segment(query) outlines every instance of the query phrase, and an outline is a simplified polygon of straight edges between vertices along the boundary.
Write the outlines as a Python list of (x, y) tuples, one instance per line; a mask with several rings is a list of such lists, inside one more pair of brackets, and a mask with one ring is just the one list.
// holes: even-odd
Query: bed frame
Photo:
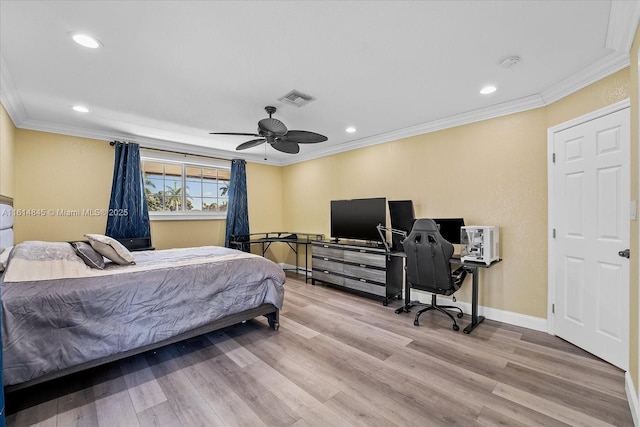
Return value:
[[(22, 383), (10, 385), (4, 387), (4, 392), (9, 393), (61, 377), (122, 359), (139, 354), (211, 332), (249, 320), (262, 316), (266, 317), (271, 328), (276, 331), (279, 329), (279, 311), (273, 304), (264, 304), (255, 308), (232, 314), (194, 329), (149, 345), (144, 346), (83, 363), (59, 370)], [(13, 206), (13, 199), (0, 194), (0, 203), (8, 204)]]
[(279, 327), (279, 310), (271, 304), (262, 304), (261, 306), (241, 312), (233, 314), (197, 328), (163, 340), (155, 343), (116, 354), (83, 363), (59, 370), (22, 383), (10, 385), (4, 387), (5, 392), (9, 393), (51, 380), (122, 359), (166, 346), (178, 342), (214, 331), (246, 321), (264, 315), (268, 320), (269, 325), (273, 330), (277, 331)]

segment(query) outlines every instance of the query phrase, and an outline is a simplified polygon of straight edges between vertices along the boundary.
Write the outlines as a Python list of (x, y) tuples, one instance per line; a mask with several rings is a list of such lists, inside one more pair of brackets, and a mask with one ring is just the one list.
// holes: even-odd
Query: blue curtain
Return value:
[[(235, 241), (248, 241), (249, 237), (249, 227), (246, 178), (246, 161), (242, 159), (233, 159), (231, 165), (231, 172), (229, 194), (229, 200), (227, 212), (225, 246), (230, 248), (230, 242), (232, 236), (236, 236)], [(249, 244), (245, 243), (236, 248), (249, 253)]]
[(141, 174), (139, 144), (116, 142), (112, 143), (115, 147), (115, 159), (111, 195), (105, 235), (115, 238), (150, 238), (150, 227), (148, 209), (144, 189), (143, 175)]

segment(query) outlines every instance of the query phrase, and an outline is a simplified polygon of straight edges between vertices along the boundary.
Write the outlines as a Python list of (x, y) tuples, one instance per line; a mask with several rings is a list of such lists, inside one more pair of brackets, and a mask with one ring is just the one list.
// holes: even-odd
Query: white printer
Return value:
[(495, 226), (463, 226), (461, 229), (461, 243), (462, 247), (461, 258), (462, 261), (480, 262), (489, 265), (494, 261), (499, 260), (499, 228)]

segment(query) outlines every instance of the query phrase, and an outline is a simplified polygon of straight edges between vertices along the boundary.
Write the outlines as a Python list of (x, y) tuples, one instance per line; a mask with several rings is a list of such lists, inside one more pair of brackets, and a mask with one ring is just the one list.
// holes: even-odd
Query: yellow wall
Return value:
[[(544, 108), (534, 110), (378, 145), (286, 167), (284, 171), (284, 205), (292, 207), (287, 214), (285, 226), (329, 234), (330, 200), (335, 199), (383, 196), (389, 200), (413, 199), (417, 217), (464, 217), (467, 224), (500, 225), (501, 250), (506, 260), (493, 268), (483, 272), (481, 279), (492, 285), (481, 287), (480, 301), (482, 305), (539, 317), (546, 317), (547, 240), (546, 117)], [(458, 299), (470, 302), (470, 285), (459, 292)]]
[(201, 220), (185, 221), (181, 220), (163, 221), (151, 220), (151, 228), (152, 244), (157, 249), (163, 249), (213, 245), (218, 246), (224, 246), (225, 236), (225, 220)]
[(16, 133), (15, 156), (15, 196), (14, 205), (17, 213), (24, 212), (24, 215), (16, 215), (14, 227), (16, 243), (26, 240), (59, 240), (64, 241), (82, 239), (84, 233), (104, 233), (106, 225), (106, 215), (97, 215), (65, 216), (64, 211), (70, 211), (86, 209), (108, 209), (113, 163), (113, 148), (107, 143), (83, 138), (19, 129)]
[(16, 128), (2, 105), (0, 105), (0, 195), (10, 197), (14, 197), (14, 145)]
[[(254, 163), (247, 163), (247, 170), (248, 204), (251, 233), (257, 233), (283, 231), (283, 213), (289, 208), (283, 204), (282, 189), (282, 168)], [(285, 262), (285, 258), (289, 251), (285, 244), (273, 244), (264, 256), (276, 262)], [(262, 255), (260, 245), (252, 245), (252, 252)]]

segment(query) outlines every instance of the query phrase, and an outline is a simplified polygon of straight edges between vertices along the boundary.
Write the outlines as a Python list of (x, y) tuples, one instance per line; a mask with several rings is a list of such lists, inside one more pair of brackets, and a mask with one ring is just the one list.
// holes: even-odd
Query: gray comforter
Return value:
[(88, 268), (67, 243), (25, 242), (13, 248), (2, 284), (2, 331), (5, 385), (18, 384), (51, 372), (157, 342), (203, 325), (220, 318), (268, 303), (280, 308), (283, 302), (285, 274), (278, 265), (261, 257), (221, 247), (209, 247), (135, 252), (136, 265), (122, 266), (108, 263), (104, 271)]

